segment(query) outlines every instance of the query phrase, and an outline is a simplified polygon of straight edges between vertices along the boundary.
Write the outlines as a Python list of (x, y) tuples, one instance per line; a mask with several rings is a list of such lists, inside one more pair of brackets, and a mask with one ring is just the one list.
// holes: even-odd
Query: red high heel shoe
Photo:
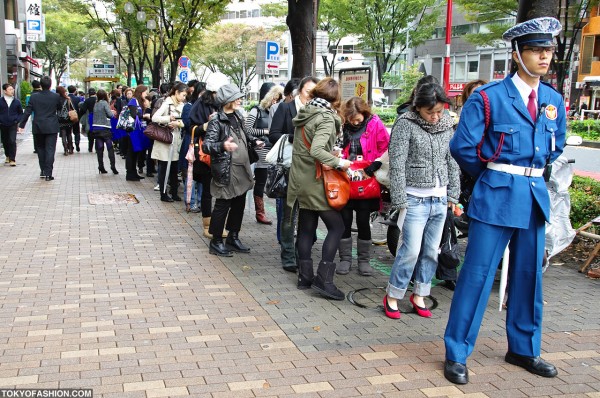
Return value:
[(385, 314), (388, 318), (395, 319), (400, 319), (401, 317), (401, 313), (399, 309), (395, 310), (388, 306), (387, 295), (385, 295), (383, 299), (383, 303)]
[(430, 310), (426, 307), (419, 307), (419, 306), (415, 304), (413, 296), (415, 294), (411, 295), (409, 299), (415, 310), (419, 316), (423, 317), (428, 318), (432, 317), (432, 314)]

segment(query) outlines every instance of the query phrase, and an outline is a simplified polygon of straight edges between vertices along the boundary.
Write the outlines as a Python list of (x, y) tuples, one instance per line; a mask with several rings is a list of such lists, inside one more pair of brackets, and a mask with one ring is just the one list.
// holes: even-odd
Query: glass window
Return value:
[(468, 65), (467, 80), (474, 80), (479, 78), (478, 68), (479, 64), (480, 63), (476, 60), (472, 61), (468, 61)]
[(240, 13), (240, 18), (246, 18), (247, 14), (247, 11), (245, 10), (241, 10)]
[(254, 9), (256, 10), (252, 10), (252, 16), (253, 18), (257, 18), (260, 17), (260, 9)]
[(495, 60), (494, 63), (493, 78), (496, 79), (502, 79), (505, 77), (506, 71), (506, 64), (505, 60)]
[(454, 79), (453, 80), (457, 82), (460, 82), (465, 80), (465, 67), (464, 58), (461, 59), (457, 59), (455, 63)]

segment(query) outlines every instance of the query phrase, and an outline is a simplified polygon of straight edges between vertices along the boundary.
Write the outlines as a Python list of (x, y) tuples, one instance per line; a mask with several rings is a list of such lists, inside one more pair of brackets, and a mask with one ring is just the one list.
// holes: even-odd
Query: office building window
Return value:
[(469, 61), (468, 60), (468, 65), (467, 80), (474, 80), (479, 78), (479, 61), (475, 60)]

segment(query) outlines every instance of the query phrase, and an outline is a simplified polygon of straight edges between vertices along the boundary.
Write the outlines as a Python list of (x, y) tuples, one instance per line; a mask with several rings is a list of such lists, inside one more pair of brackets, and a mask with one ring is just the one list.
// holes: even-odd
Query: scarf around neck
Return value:
[(332, 111), (331, 105), (327, 100), (320, 98), (314, 97), (316, 98), (311, 99), (306, 105), (311, 105), (322, 108), (327, 109)]
[(444, 113), (440, 119), (437, 124), (432, 124), (426, 121), (421, 117), (419, 113), (413, 111), (409, 111), (399, 117), (407, 119), (416, 124), (424, 130), (430, 133), (436, 133), (448, 130), (453, 128), (453, 121), (452, 117), (445, 113)]

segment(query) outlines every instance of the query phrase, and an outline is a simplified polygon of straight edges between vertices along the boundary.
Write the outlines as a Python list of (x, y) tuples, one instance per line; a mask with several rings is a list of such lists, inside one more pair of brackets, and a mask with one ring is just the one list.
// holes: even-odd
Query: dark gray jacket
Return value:
[(441, 186), (447, 186), (448, 200), (457, 204), (460, 191), (459, 168), (449, 151), (449, 142), (454, 133), (452, 118), (448, 115), (444, 114), (438, 123), (434, 125), (428, 123), (417, 114), (411, 111), (400, 116), (396, 121), (393, 127), (389, 144), (390, 172), (390, 180), (392, 204), (397, 207), (407, 208), (406, 187), (425, 188), (435, 188), (438, 178)]

